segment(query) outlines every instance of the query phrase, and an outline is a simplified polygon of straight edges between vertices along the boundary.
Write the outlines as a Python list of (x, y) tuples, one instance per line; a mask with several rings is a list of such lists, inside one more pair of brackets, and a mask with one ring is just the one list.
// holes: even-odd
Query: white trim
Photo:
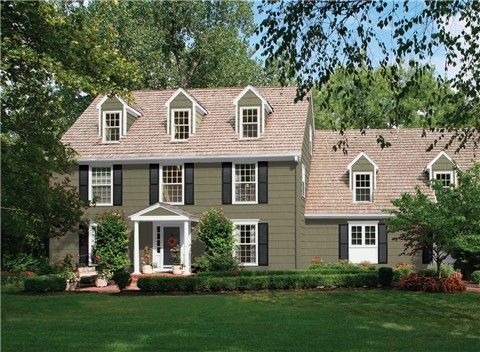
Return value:
[[(185, 177), (184, 172), (184, 164), (182, 163), (180, 164), (160, 164), (159, 167), (159, 196), (160, 202), (166, 203), (172, 205), (184, 205), (184, 200), (185, 196), (184, 191), (185, 191), (184, 180)], [(182, 201), (180, 202), (168, 202), (163, 200), (163, 185), (164, 187), (163, 178), (163, 168), (169, 166), (181, 166), (182, 178), (182, 184), (181, 182), (182, 190)]]
[[(349, 249), (350, 247), (359, 248), (377, 248), (378, 246), (378, 225), (379, 221), (348, 221), (348, 237)], [(352, 226), (361, 226), (362, 228), (362, 244), (360, 245), (355, 245), (351, 244), (351, 230)], [(368, 226), (375, 226), (375, 245), (365, 245), (365, 227)]]
[(387, 219), (393, 216), (389, 214), (369, 214), (367, 213), (363, 214), (333, 213), (311, 213), (309, 214), (305, 214), (305, 218), (308, 219), (356, 219), (360, 220), (367, 219)]
[[(102, 143), (107, 144), (115, 144), (120, 143), (120, 138), (124, 135), (123, 132), (123, 121), (127, 119), (123, 118), (124, 114), (121, 110), (109, 110), (107, 111), (103, 111), (102, 116)], [(113, 141), (106, 140), (106, 114), (116, 114), (118, 113), (119, 115), (119, 120), (120, 118), (118, 129), (119, 127), (119, 140)]]
[[(137, 115), (135, 117), (141, 116), (141, 113), (136, 110), (128, 105), (124, 100), (117, 95), (113, 96), (121, 103), (130, 114), (135, 115)], [(105, 95), (101, 100), (96, 106), (96, 109), (101, 109), (101, 107), (109, 97), (108, 95)]]
[(152, 221), (193, 221), (193, 220), (186, 216), (180, 215), (175, 215), (171, 216), (167, 215), (154, 215), (150, 216), (146, 215), (140, 216), (134, 216), (132, 215), (128, 217), (133, 221), (147, 222)]
[(133, 233), (134, 241), (134, 256), (133, 254), (134, 260), (134, 264), (133, 262), (134, 268), (134, 274), (140, 274), (140, 255), (139, 250), (140, 252), (139, 243), (139, 225), (138, 221), (134, 221), (134, 235)]
[(95, 236), (96, 232), (97, 224), (93, 222), (89, 222), (88, 235), (88, 266), (93, 266), (94, 264), (92, 260), (93, 254), (93, 248), (95, 244)]
[(312, 128), (313, 127), (309, 126), (309, 149), (310, 155), (313, 155), (313, 133)]
[[(429, 173), (429, 179), (432, 180), (434, 179), (434, 172), (432, 172), (432, 169), (435, 163), (442, 157), (446, 157), (452, 164), (454, 166), (456, 165), (454, 161), (445, 151), (441, 151), (435, 158), (431, 160), (429, 164), (426, 166), (425, 171)], [(451, 170), (447, 170), (445, 171), (449, 171)]]
[(208, 111), (194, 98), (187, 91), (182, 88), (178, 88), (173, 95), (169, 98), (165, 104), (165, 107), (169, 108), (172, 101), (181, 93), (182, 93), (193, 103), (195, 110), (197, 110), (204, 115), (208, 114)]
[(436, 178), (436, 176), (439, 174), (446, 174), (450, 175), (451, 186), (452, 185), (456, 186), (455, 173), (453, 170), (449, 171), (442, 171), (438, 170), (440, 171), (434, 171), (433, 174), (432, 181), (438, 180)]
[(302, 197), (305, 198), (306, 196), (306, 171), (305, 166), (302, 162), (301, 177), (301, 189)]
[(240, 94), (234, 99), (233, 103), (237, 108), (239, 100), (249, 91), (251, 91), (261, 100), (264, 105), (265, 103), (265, 109), (268, 113), (272, 113), (273, 112), (273, 108), (272, 107), (268, 102), (253, 86), (249, 85), (248, 86), (244, 88)]
[(354, 158), (352, 162), (351, 161), (347, 167), (348, 171), (350, 171), (350, 173), (353, 166), (361, 157), (365, 157), (374, 167), (374, 170), (378, 172), (379, 168), (375, 162), (364, 152), (361, 152)]
[[(367, 261), (373, 264), (378, 264), (378, 221), (348, 221), (348, 240), (349, 260), (355, 263), (359, 263), (365, 261)], [(365, 242), (366, 232), (365, 230), (367, 226), (373, 226), (375, 229), (375, 245), (370, 245), (372, 244), (366, 245)], [(361, 227), (361, 245), (356, 244), (352, 244), (352, 227), (354, 226)]]
[[(135, 221), (135, 218), (139, 218), (140, 220), (149, 221), (144, 219), (148, 217), (151, 218), (155, 217), (160, 219), (157, 220), (167, 220), (165, 221), (172, 220), (196, 220), (196, 218), (190, 217), (171, 208), (163, 205), (159, 202), (154, 204), (131, 215), (128, 217), (133, 221)], [(163, 208), (162, 209), (173, 213), (178, 215), (172, 216), (166, 215), (158, 216), (160, 215), (152, 216), (147, 216), (143, 215), (159, 208)]]
[(89, 165), (88, 190), (88, 198), (90, 203), (93, 203), (93, 193), (92, 174), (92, 168), (109, 168), (110, 170), (110, 203), (95, 203), (95, 206), (113, 206), (113, 164), (106, 164), (102, 165)]
[[(260, 108), (259, 106), (241, 106), (240, 109), (239, 130), (240, 134), (239, 132), (240, 139), (245, 140), (257, 139), (260, 138), (261, 133), (260, 126), (260, 120), (262, 120)], [(243, 137), (243, 111), (246, 110), (256, 110), (257, 112), (257, 137)]]
[[(255, 227), (255, 244), (254, 242), (255, 248), (255, 263), (240, 263), (239, 261), (239, 266), (247, 267), (251, 267), (258, 266), (258, 246), (259, 248), (258, 241), (258, 226), (259, 220), (257, 219), (233, 219), (231, 220), (235, 227), (235, 246), (240, 245), (240, 242), (238, 237), (237, 228), (238, 225), (254, 225)], [(235, 250), (234, 248), (234, 255), (236, 258)]]
[[(353, 172), (352, 179), (352, 184), (353, 190), (352, 194), (353, 202), (356, 203), (373, 203), (373, 193), (374, 185), (373, 187), (374, 179), (374, 172), (369, 172), (359, 171), (357, 172)], [(370, 177), (370, 200), (368, 201), (357, 201), (356, 198), (356, 176), (358, 175), (369, 175)]]
[[(258, 204), (258, 162), (250, 163), (244, 163), (240, 162), (238, 163), (232, 163), (232, 204)], [(255, 164), (255, 182), (256, 186), (255, 187), (255, 201), (236, 201), (235, 184), (235, 169), (236, 165), (240, 165), (243, 164)]]
[(282, 154), (252, 154), (230, 155), (196, 155), (174, 156), (159, 157), (154, 156), (142, 157), (114, 157), (110, 158), (106, 157), (101, 158), (97, 157), (92, 157), (78, 158), (75, 160), (79, 163), (102, 163), (109, 162), (113, 163), (132, 164), (159, 163), (163, 163), (179, 161), (183, 163), (196, 162), (203, 162), (207, 163), (212, 162), (218, 162), (227, 161), (231, 162), (248, 161), (254, 162), (259, 160), (264, 161), (293, 161), (297, 162), (300, 158), (300, 154), (292, 152), (288, 153)]
[[(121, 98), (117, 95), (112, 96), (117, 99), (122, 105), (123, 117), (124, 115), (123, 121), (121, 125), (121, 131), (120, 135), (123, 136), (127, 134), (127, 112), (137, 117), (141, 116), (141, 113), (130, 106)], [(102, 99), (97, 103), (96, 108), (98, 111), (98, 136), (102, 136), (103, 129), (102, 122), (102, 111), (101, 107), (106, 101), (106, 100), (110, 98), (108, 95), (104, 95)]]
[[(184, 142), (188, 141), (188, 140), (193, 133), (192, 124), (192, 110), (189, 108), (176, 108), (172, 109), (169, 109), (171, 122), (170, 124), (171, 128), (171, 141), (178, 142)], [(174, 116), (175, 112), (188, 112), (189, 135), (188, 138), (184, 139), (176, 139), (175, 136), (175, 120)]]

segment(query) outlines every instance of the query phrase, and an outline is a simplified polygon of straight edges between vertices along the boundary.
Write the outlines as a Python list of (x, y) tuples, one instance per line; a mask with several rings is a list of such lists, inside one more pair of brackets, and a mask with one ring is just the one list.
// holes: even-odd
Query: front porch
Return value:
[(130, 220), (134, 223), (133, 240), (133, 274), (137, 275), (141, 274), (143, 249), (147, 246), (152, 249), (152, 261), (154, 273), (165, 273), (172, 271), (172, 261), (170, 249), (178, 245), (180, 246), (180, 256), (184, 275), (191, 275), (191, 261), (192, 225), (199, 220), (193, 215), (169, 204), (158, 202), (130, 216)]

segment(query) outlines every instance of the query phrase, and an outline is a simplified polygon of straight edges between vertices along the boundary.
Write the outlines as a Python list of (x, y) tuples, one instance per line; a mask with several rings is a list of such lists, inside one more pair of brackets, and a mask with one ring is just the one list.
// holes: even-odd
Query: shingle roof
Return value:
[(272, 106), (275, 111), (267, 117), (265, 133), (257, 140), (240, 140), (234, 129), (235, 113), (233, 102), (236, 96), (241, 92), (243, 88), (188, 89), (189, 93), (208, 110), (208, 114), (204, 116), (195, 133), (185, 142), (172, 142), (166, 132), (167, 110), (164, 105), (176, 89), (162, 90), (136, 91), (132, 93), (135, 100), (134, 107), (144, 114), (139, 117), (118, 144), (103, 144), (98, 134), (98, 113), (96, 105), (103, 97), (97, 97), (63, 136), (62, 141), (70, 146), (79, 154), (79, 158), (87, 159), (152, 157), (205, 156), (226, 155), (239, 156), (263, 154), (275, 155), (294, 154), (300, 156), (309, 105), (307, 98), (295, 104), (296, 87), (279, 88), (259, 87), (258, 92), (264, 96)]
[[(333, 151), (332, 147), (343, 138), (338, 132), (322, 131), (316, 131), (316, 135), (307, 196), (305, 214), (381, 214), (383, 209), (392, 207), (390, 201), (399, 197), (403, 192), (414, 192), (417, 185), (424, 191), (433, 196), (432, 191), (428, 185), (428, 176), (424, 170), (428, 163), (440, 153), (442, 149), (439, 145), (429, 153), (425, 151), (434, 140), (435, 134), (429, 133), (422, 139), (422, 129), (375, 130), (371, 129), (364, 136), (358, 130), (347, 131), (345, 136), (348, 141), (348, 152), (346, 156), (341, 150)], [(378, 166), (379, 170), (376, 176), (376, 188), (373, 195), (374, 201), (370, 203), (354, 203), (352, 193), (349, 187), (349, 175), (347, 169), (348, 164), (362, 151), (367, 153)], [(478, 152), (471, 147), (461, 150), (458, 154), (454, 154), (455, 146), (445, 152), (457, 163), (460, 169), (468, 169), (472, 164), (472, 160), (480, 160)], [(382, 150), (376, 141), (378, 135), (383, 135), (392, 145)]]

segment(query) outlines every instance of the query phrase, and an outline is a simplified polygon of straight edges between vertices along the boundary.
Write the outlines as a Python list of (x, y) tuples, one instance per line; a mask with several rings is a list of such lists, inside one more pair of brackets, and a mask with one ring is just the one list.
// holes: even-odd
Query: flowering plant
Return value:
[(174, 265), (181, 265), (180, 251), (180, 247), (179, 245), (175, 245), (170, 249), (170, 253), (173, 266)]
[(152, 265), (152, 250), (147, 246), (145, 246), (143, 250), (143, 253), (141, 258), (142, 262), (142, 265)]

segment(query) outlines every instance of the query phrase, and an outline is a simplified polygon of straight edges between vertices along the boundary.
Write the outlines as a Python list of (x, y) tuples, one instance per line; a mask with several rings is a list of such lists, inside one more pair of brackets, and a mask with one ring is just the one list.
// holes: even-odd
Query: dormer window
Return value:
[(117, 142), (120, 140), (121, 132), (121, 111), (111, 111), (103, 113), (103, 124), (104, 128), (103, 135), (103, 142)]
[(429, 175), (430, 182), (436, 180), (440, 181), (444, 188), (448, 188), (452, 185), (456, 185), (455, 174), (455, 163), (443, 150), (428, 164), (425, 170)]
[(234, 99), (235, 113), (235, 130), (238, 134), (240, 139), (252, 139), (259, 138), (265, 131), (266, 125), (266, 121), (268, 114), (272, 113), (273, 109), (266, 99), (252, 86), (248, 86)]
[(449, 188), (453, 183), (454, 176), (453, 171), (449, 171), (445, 172), (441, 171), (438, 171), (434, 172), (434, 179), (441, 182), (443, 188)]
[(172, 113), (173, 129), (174, 133), (173, 134), (173, 140), (186, 140), (189, 138), (191, 129), (190, 126), (190, 109), (172, 109)]
[(260, 111), (259, 107), (242, 107), (241, 110), (241, 134), (240, 132), (242, 138), (256, 138), (259, 136), (259, 132), (260, 128), (259, 124), (260, 118), (259, 120)]
[(347, 167), (349, 174), (349, 184), (352, 191), (353, 202), (356, 203), (369, 202), (373, 202), (374, 189), (376, 188), (376, 174), (378, 170), (378, 167), (374, 161), (365, 153), (361, 152)]

